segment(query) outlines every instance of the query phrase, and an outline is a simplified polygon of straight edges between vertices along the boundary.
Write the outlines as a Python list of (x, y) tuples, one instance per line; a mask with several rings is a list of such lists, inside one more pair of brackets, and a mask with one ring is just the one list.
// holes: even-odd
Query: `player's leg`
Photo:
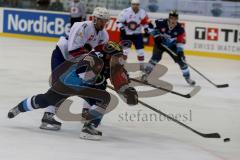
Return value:
[(56, 131), (61, 129), (61, 127), (62, 123), (56, 120), (54, 117), (57, 111), (57, 110), (61, 104), (60, 102), (59, 104), (55, 106), (51, 105), (53, 106), (48, 106), (45, 110), (44, 114), (42, 118), (40, 127), (38, 128), (42, 129), (49, 130), (54, 130)]
[(147, 81), (147, 79), (150, 74), (153, 70), (157, 63), (162, 59), (162, 55), (164, 51), (164, 49), (159, 47), (155, 45), (154, 45), (152, 53), (152, 56), (145, 68), (144, 71), (144, 72), (141, 78), (142, 81)]
[(97, 100), (92, 98), (84, 98), (86, 102), (85, 102), (83, 107), (82, 114), (83, 118), (86, 119), (86, 122), (85, 122), (80, 135), (80, 138), (87, 139), (98, 140), (101, 138), (102, 134), (102, 132), (98, 130), (97, 129), (97, 128), (101, 122), (107, 108), (108, 104), (110, 101), (110, 94), (105, 91), (106, 87), (106, 85), (105, 84), (95, 87), (97, 89), (102, 90), (104, 94), (108, 97), (106, 102), (105, 103), (99, 104)]
[(21, 102), (15, 107), (10, 110), (8, 114), (8, 118), (13, 118), (19, 114), (20, 113), (31, 111), (38, 109), (45, 108), (51, 105), (56, 105), (59, 103), (60, 103), (67, 98), (67, 96), (57, 93), (50, 89), (44, 94), (38, 94), (38, 95), (27, 98)]
[[(54, 115), (56, 114), (58, 107), (59, 106), (48, 106), (45, 110), (44, 114), (41, 121), (42, 122), (40, 126), (41, 129), (52, 130), (59, 130), (61, 127), (61, 123), (59, 122), (54, 119)], [(57, 46), (55, 50), (53, 51), (51, 59), (51, 65), (52, 75), (51, 80), (53, 85), (58, 78), (58, 74), (57, 73), (55, 74), (56, 71), (58, 67), (59, 67), (63, 64), (65, 60), (61, 52), (61, 51), (58, 46)], [(60, 105), (59, 103), (58, 105)]]
[(144, 58), (145, 60), (144, 45), (143, 38), (142, 34), (138, 34), (134, 35), (134, 36), (133, 40), (132, 40), (136, 50), (137, 54), (138, 61), (140, 66), (140, 71), (144, 71)]
[(191, 79), (189, 68), (186, 62), (186, 59), (183, 51), (177, 52), (177, 49), (176, 47), (172, 47), (171, 50), (172, 50), (176, 53), (177, 53), (178, 57), (175, 57), (170, 54), (170, 55), (179, 66), (182, 72), (182, 74), (184, 78), (189, 85), (193, 86), (197, 83), (195, 81)]
[(130, 54), (132, 44), (133, 36), (131, 35), (127, 35), (125, 34), (120, 36), (120, 41), (121, 45), (123, 45), (124, 50), (123, 55), (124, 53), (124, 60), (127, 60), (128, 56), (129, 52)]
[(82, 113), (82, 117), (87, 121), (85, 121), (82, 129), (80, 134), (80, 138), (84, 139), (88, 139), (97, 140), (101, 138), (102, 134), (102, 132), (96, 128), (99, 126), (99, 125), (103, 117), (103, 115), (96, 115), (94, 116), (90, 114), (95, 109), (97, 108), (93, 99), (90, 99), (86, 98), (83, 106)]
[[(75, 65), (65, 72), (61, 77), (53, 86), (54, 91), (57, 92), (68, 95), (77, 96), (86, 99), (84, 98), (91, 99), (94, 103), (89, 105), (94, 105), (94, 109), (89, 109), (87, 118), (82, 131), (84, 134), (83, 138), (90, 139), (98, 139), (95, 137), (101, 137), (101, 133), (100, 135), (96, 130), (96, 128), (99, 124), (101, 119), (105, 113), (107, 107), (110, 102), (111, 97), (109, 93), (105, 91), (106, 87), (106, 81), (102, 82), (103, 87), (96, 87), (96, 85), (87, 83), (79, 78), (76, 72), (72, 72), (75, 70)], [(86, 132), (90, 130), (93, 132)], [(84, 130), (87, 128), (89, 130)]]

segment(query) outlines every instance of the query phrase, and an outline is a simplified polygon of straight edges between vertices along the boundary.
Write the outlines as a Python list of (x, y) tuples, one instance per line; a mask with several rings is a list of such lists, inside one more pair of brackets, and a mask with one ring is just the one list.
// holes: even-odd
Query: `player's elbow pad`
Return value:
[(123, 71), (122, 70), (121, 68), (120, 70), (119, 70), (115, 73), (113, 74), (115, 75), (111, 75), (110, 80), (111, 78), (111, 83), (112, 83), (115, 89), (116, 90), (118, 91), (122, 86), (130, 84), (129, 83), (128, 75)]

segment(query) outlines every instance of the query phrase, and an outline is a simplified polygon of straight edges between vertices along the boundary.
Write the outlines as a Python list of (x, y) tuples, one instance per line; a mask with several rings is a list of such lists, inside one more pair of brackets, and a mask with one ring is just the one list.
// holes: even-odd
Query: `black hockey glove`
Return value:
[(120, 38), (121, 40), (125, 40), (126, 38), (126, 31), (124, 27), (124, 26), (120, 28)]
[(148, 28), (144, 28), (144, 37), (149, 37), (150, 35)]
[(144, 29), (143, 40), (144, 44), (148, 44), (149, 42), (149, 38), (150, 34), (148, 28), (146, 28)]
[(92, 46), (88, 43), (87, 42), (84, 46), (84, 50), (85, 48), (89, 53), (92, 49)]
[(150, 29), (154, 29), (154, 27), (152, 23), (150, 22), (148, 25), (148, 26)]
[(136, 90), (134, 89), (136, 88), (131, 87), (127, 87), (129, 88), (125, 89), (124, 94), (124, 96), (127, 100), (127, 104), (131, 105), (135, 105), (138, 104), (138, 95)]

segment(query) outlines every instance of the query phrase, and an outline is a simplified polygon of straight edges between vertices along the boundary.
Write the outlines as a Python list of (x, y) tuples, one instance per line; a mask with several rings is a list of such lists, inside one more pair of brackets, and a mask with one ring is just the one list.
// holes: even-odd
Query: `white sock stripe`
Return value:
[(83, 106), (83, 108), (90, 109), (91, 107), (88, 102), (84, 101)]
[(29, 111), (35, 110), (34, 109), (31, 104), (31, 98), (33, 97), (27, 99), (27, 107)]
[(90, 109), (93, 110), (94, 110), (99, 107), (95, 105), (92, 105)]
[(177, 47), (184, 49), (182, 48), (184, 48), (184, 44), (182, 43), (177, 43)]
[(189, 69), (187, 67), (186, 69), (182, 69), (182, 73), (188, 73), (189, 71)]
[(45, 110), (45, 112), (47, 112), (51, 113), (56, 114), (56, 107), (54, 106), (48, 106)]
[(145, 54), (144, 55), (144, 50), (143, 49), (140, 49), (136, 50), (138, 56), (144, 56)]

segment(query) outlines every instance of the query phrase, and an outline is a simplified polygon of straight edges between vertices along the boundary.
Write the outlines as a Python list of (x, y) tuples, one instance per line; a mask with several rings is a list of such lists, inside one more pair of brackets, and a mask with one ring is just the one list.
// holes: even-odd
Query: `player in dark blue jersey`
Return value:
[(190, 74), (188, 66), (185, 61), (186, 61), (184, 54), (185, 35), (185, 31), (181, 24), (178, 21), (178, 14), (176, 10), (174, 10), (169, 13), (169, 18), (167, 19), (158, 19), (155, 21), (156, 25), (156, 27), (152, 29), (152, 32), (151, 32), (154, 37), (154, 43), (153, 54), (151, 58), (144, 71), (142, 78), (143, 81), (147, 81), (148, 76), (152, 71), (155, 65), (161, 60), (163, 52), (167, 51), (162, 45), (166, 46), (174, 52), (175, 52), (177, 56), (175, 56), (171, 54), (169, 54), (173, 59), (179, 65), (184, 77), (188, 84), (193, 85), (195, 85), (195, 81), (190, 78)]

